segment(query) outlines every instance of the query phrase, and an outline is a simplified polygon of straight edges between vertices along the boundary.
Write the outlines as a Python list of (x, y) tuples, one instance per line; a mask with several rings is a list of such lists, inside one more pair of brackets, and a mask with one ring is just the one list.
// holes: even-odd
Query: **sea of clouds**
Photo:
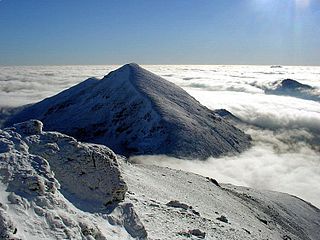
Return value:
[[(314, 87), (320, 90), (320, 67), (292, 67), (272, 68), (268, 66), (177, 66), (169, 65), (152, 66), (143, 66), (153, 72), (182, 87), (199, 101), (211, 109), (225, 108), (249, 125), (242, 126), (245, 131), (252, 136), (254, 145), (251, 149), (237, 156), (229, 156), (218, 158), (211, 158), (206, 161), (190, 160), (182, 160), (164, 156), (153, 156), (135, 157), (130, 160), (134, 161), (170, 167), (185, 170), (212, 177), (223, 182), (285, 192), (296, 195), (320, 207), (320, 102), (286, 96), (266, 95), (263, 90), (269, 88), (274, 82), (289, 78)], [(55, 94), (90, 77), (102, 77), (119, 66), (38, 66), (0, 67), (0, 112), (9, 107), (15, 107), (38, 101)]]

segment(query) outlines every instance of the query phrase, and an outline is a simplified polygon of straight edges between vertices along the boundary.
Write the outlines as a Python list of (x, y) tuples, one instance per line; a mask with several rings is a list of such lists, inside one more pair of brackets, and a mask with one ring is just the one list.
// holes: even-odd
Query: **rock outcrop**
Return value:
[(101, 80), (89, 79), (71, 88), (24, 109), (8, 121), (6, 125), (35, 118), (43, 121), (45, 130), (58, 131), (72, 136), (80, 140), (106, 145), (121, 155), (164, 154), (179, 157), (204, 159), (208, 157), (239, 153), (250, 146), (250, 137), (234, 126), (201, 104), (182, 89), (174, 84), (142, 68), (136, 64), (128, 64), (110, 73)]
[[(32, 120), (25, 122), (16, 124), (11, 128), (5, 129), (5, 132), (17, 136), (15, 141), (19, 141), (28, 158), (33, 158), (33, 162), (38, 161), (39, 167), (47, 166), (42, 162), (48, 161), (52, 170), (55, 174), (55, 178), (59, 181), (66, 196), (75, 197), (80, 200), (86, 201), (90, 201), (95, 204), (102, 205), (116, 201), (120, 201), (124, 199), (124, 195), (127, 189), (126, 185), (121, 176), (116, 155), (107, 147), (100, 145), (80, 143), (72, 137), (56, 132), (43, 132), (42, 129), (43, 124), (37, 120)], [(19, 138), (17, 134), (21, 134), (21, 138)]]
[(30, 120), (0, 131), (0, 239), (102, 239), (110, 239), (110, 235), (118, 239), (131, 239), (138, 235), (146, 238), (146, 233), (136, 213), (131, 207), (129, 219), (127, 211), (124, 216), (118, 214), (118, 221), (125, 218), (127, 226), (138, 226), (138, 229), (130, 229), (130, 232), (120, 225), (114, 226), (109, 223), (107, 215), (100, 215), (105, 211), (110, 212), (115, 207), (126, 208), (127, 203), (119, 203), (124, 197), (127, 190), (127, 186), (121, 175), (116, 155), (105, 146), (80, 143), (73, 138), (56, 132), (48, 132), (42, 131), (43, 124), (36, 120)]

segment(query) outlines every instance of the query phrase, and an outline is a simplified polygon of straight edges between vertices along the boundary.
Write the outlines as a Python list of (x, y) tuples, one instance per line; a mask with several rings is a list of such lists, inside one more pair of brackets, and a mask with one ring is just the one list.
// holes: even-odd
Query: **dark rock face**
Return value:
[(52, 130), (61, 132), (72, 136), (80, 140), (107, 145), (116, 152), (127, 156), (131, 155), (152, 154), (165, 154), (177, 157), (204, 159), (211, 156), (216, 157), (222, 155), (238, 153), (250, 147), (250, 137), (216, 114), (202, 105), (181, 88), (170, 82), (142, 68), (136, 64), (128, 64), (110, 73), (101, 80), (89, 79), (52, 97), (48, 98), (25, 109), (16, 115), (5, 124), (9, 125), (30, 119), (38, 119), (43, 122), (45, 131)]

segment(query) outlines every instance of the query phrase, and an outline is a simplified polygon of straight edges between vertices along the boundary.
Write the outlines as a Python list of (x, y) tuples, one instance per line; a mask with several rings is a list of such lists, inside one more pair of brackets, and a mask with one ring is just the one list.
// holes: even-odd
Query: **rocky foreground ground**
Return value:
[(115, 155), (111, 149), (101, 145), (82, 143), (71, 137), (55, 132), (43, 132), (41, 121), (31, 120), (0, 131), (0, 239), (189, 239), (302, 239), (319, 239), (320, 219), (320, 210), (308, 203), (296, 197), (287, 194), (269, 191), (260, 191), (248, 188), (219, 183), (214, 179), (173, 169), (129, 163), (125, 158)]

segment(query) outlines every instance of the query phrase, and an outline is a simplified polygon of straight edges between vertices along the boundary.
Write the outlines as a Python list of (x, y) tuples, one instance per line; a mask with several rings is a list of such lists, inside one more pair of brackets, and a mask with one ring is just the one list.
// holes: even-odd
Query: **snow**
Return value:
[[(74, 138), (55, 132), (42, 131), (42, 123), (36, 120), (31, 120), (0, 131), (0, 239), (100, 239), (207, 239), (319, 239), (318, 234), (320, 223), (320, 210), (310, 204), (296, 197), (282, 193), (258, 190), (221, 183), (214, 179), (183, 171), (149, 165), (133, 164), (123, 157), (117, 156), (105, 146), (78, 142)], [(87, 186), (95, 182), (99, 177), (103, 184), (91, 190), (91, 194), (86, 190)], [(115, 188), (124, 193), (120, 199), (118, 194), (110, 194), (110, 190)], [(95, 166), (90, 155), (95, 150)], [(87, 178), (79, 173), (79, 169), (86, 171)], [(74, 175), (78, 175), (78, 182), (72, 181)], [(113, 203), (109, 201), (111, 195)]]
[(202, 105), (181, 88), (150, 72), (135, 64), (128, 64), (110, 73), (100, 81), (96, 79), (89, 79), (59, 94), (28, 107), (13, 117), (6, 125), (34, 118), (44, 122), (46, 130), (58, 131), (75, 137), (79, 140), (102, 144), (111, 148), (117, 153), (124, 155), (159, 154), (165, 154), (184, 158), (189, 157), (204, 159), (210, 156), (217, 156), (238, 153), (250, 147), (250, 137)]
[(124, 164), (122, 168), (124, 178), (128, 184), (128, 198), (133, 204), (151, 239), (185, 239), (184, 233), (197, 229), (207, 234), (205, 239), (319, 239), (320, 219), (320, 210), (308, 203), (291, 195), (276, 192), (259, 190), (220, 183), (221, 188), (214, 184), (211, 180), (199, 175), (182, 171), (162, 167), (134, 164)]

